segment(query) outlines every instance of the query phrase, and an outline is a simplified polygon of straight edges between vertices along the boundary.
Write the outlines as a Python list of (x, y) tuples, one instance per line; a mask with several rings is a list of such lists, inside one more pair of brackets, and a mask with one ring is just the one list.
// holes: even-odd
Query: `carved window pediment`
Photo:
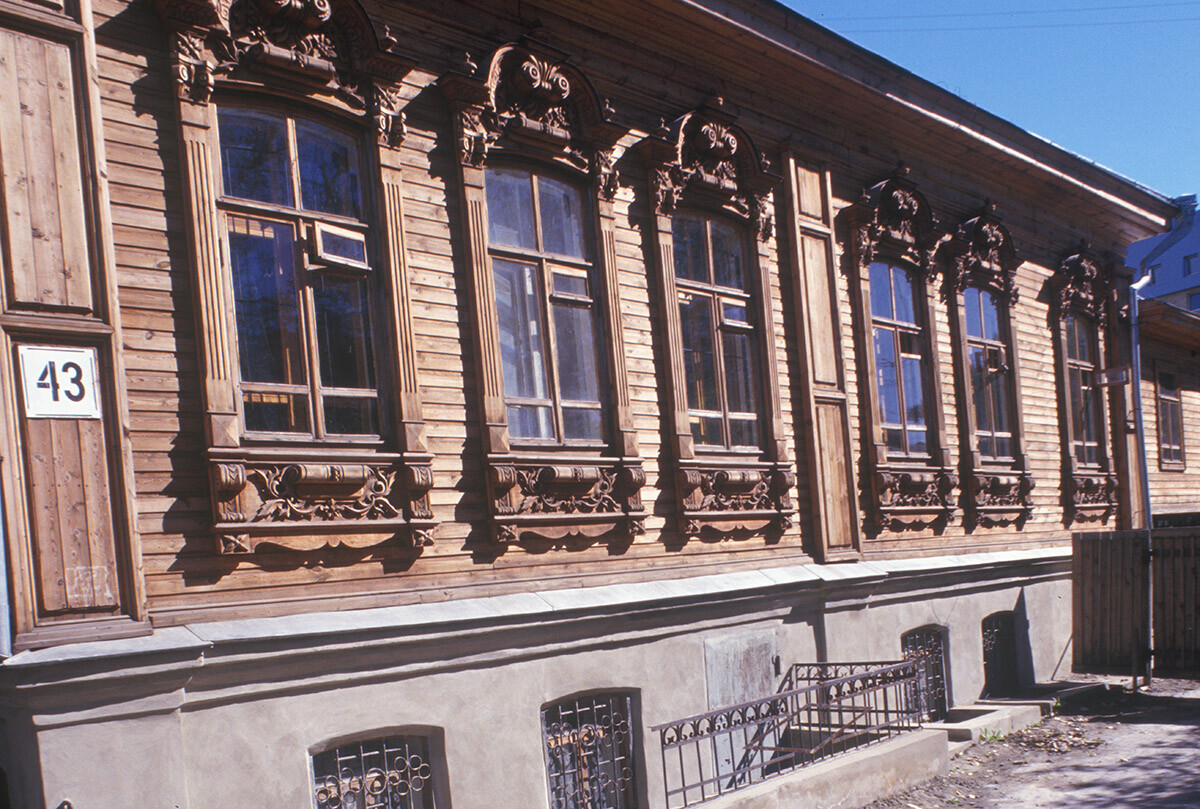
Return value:
[(910, 264), (928, 276), (935, 270), (934, 257), (942, 235), (925, 197), (908, 177), (909, 169), (900, 163), (889, 178), (865, 190), (856, 201), (845, 209), (840, 216), (849, 226), (857, 263), (863, 269), (875, 261), (897, 261)]
[(1015, 285), (1015, 277), (1021, 261), (1008, 229), (996, 215), (994, 204), (987, 202), (978, 214), (962, 223), (943, 244), (942, 249), (946, 255), (948, 278), (953, 289), (961, 291), (970, 285), (982, 286), (996, 292), (1011, 306), (1017, 302), (1019, 295)]

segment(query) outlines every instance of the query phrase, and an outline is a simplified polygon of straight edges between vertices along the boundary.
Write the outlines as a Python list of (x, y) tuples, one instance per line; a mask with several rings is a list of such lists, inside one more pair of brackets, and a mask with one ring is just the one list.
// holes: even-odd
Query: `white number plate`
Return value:
[(101, 413), (97, 384), (97, 361), (95, 348), (77, 348), (34, 346), (18, 346), (25, 402), (26, 416), (30, 418), (59, 418), (100, 419)]

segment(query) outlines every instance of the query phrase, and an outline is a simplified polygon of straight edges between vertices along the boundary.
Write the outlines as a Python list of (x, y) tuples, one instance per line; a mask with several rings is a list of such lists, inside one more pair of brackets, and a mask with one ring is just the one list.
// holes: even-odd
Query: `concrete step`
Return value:
[(983, 736), (989, 733), (1002, 736), (1014, 731), (1036, 724), (1041, 721), (1043, 714), (1040, 705), (1008, 703), (979, 703), (951, 709), (945, 721), (924, 724), (924, 728), (944, 730), (951, 742), (977, 742)]

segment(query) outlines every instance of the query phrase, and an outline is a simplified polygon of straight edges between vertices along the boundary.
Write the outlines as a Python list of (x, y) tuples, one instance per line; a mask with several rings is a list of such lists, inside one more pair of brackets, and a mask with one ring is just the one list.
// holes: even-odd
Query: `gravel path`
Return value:
[(1114, 694), (1078, 706), (1025, 731), (977, 745), (953, 760), (949, 775), (897, 796), (871, 804), (869, 809), (943, 809), (947, 807), (1073, 809), (1200, 809), (1200, 683), (1157, 679), (1148, 693)]

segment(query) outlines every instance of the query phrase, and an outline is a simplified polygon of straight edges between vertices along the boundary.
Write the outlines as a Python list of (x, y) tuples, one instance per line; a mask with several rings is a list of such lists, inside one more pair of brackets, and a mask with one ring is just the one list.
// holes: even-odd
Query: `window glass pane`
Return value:
[(304, 209), (361, 219), (361, 197), (360, 162), (357, 142), (350, 135), (327, 126), (298, 118), (295, 122), (302, 201)]
[(563, 427), (565, 440), (582, 440), (597, 441), (602, 440), (604, 435), (602, 412), (597, 409), (589, 409), (563, 406)]
[(369, 297), (365, 280), (324, 275), (318, 277), (312, 286), (316, 318), (318, 357), (322, 385), (332, 387), (371, 389), (376, 387)]
[(889, 265), (878, 262), (870, 264), (869, 273), (869, 280), (872, 316), (880, 318), (892, 319), (893, 313), (891, 291), (891, 269)]
[(974, 407), (976, 426), (977, 431), (989, 433), (994, 431), (988, 408), (988, 389), (989, 377), (985, 349), (979, 346), (970, 345), (968, 358), (971, 383), (972, 399)]
[(224, 193), (229, 196), (286, 206), (293, 205), (288, 153), (286, 120), (280, 116), (262, 111), (223, 107), (218, 110), (218, 121)]
[(992, 435), (988, 433), (977, 433), (977, 445), (980, 455), (987, 458), (996, 458), (995, 441)]
[(883, 423), (893, 425), (901, 423), (900, 412), (901, 408), (898, 373), (895, 351), (894, 331), (886, 328), (876, 327), (874, 331), (875, 354), (880, 411)]
[(884, 430), (884, 439), (888, 449), (891, 452), (901, 453), (905, 452), (904, 443), (904, 430), (900, 428), (888, 428)]
[(672, 219), (675, 272), (677, 277), (702, 282), (709, 282), (706, 254), (707, 255), (704, 222), (694, 217), (678, 215)]
[(721, 286), (742, 289), (746, 288), (743, 265), (744, 261), (744, 240), (740, 231), (728, 224), (718, 221), (711, 221), (714, 283)]
[(757, 419), (753, 420), (731, 417), (730, 422), (731, 446), (740, 446), (755, 447), (760, 446), (759, 430)]
[(744, 304), (738, 303), (723, 302), (722, 306), (723, 320), (727, 323), (749, 324), (749, 314), (747, 308)]
[(1007, 433), (1012, 431), (1009, 415), (1010, 391), (1011, 377), (1009, 371), (1001, 371), (992, 373), (990, 381), (994, 419), (994, 431)]
[(1000, 341), (1000, 336), (998, 310), (997, 304), (992, 294), (986, 291), (980, 291), (980, 298), (983, 320), (983, 330), (982, 335), (985, 339), (993, 341)]
[(367, 258), (365, 238), (358, 235), (351, 236), (326, 230), (321, 230), (321, 251), (326, 257), (343, 259), (361, 264), (367, 264)]
[(681, 334), (684, 353), (685, 376), (687, 387), (687, 401), (690, 409), (715, 411), (720, 412), (714, 354), (714, 339), (711, 315), (711, 299), (702, 295), (680, 295)]
[(492, 244), (536, 250), (536, 244), (531, 176), (528, 172), (505, 169), (487, 169), (486, 174), (486, 190), (489, 224), (489, 239)]
[(982, 325), (982, 318), (980, 310), (980, 289), (969, 287), (963, 291), (964, 311), (967, 328), (968, 337), (982, 338), (983, 334)]
[(553, 307), (560, 393), (562, 400), (577, 402), (599, 402), (599, 379), (594, 317), (591, 309), (579, 306), (557, 304)]
[(512, 438), (533, 439), (549, 439), (554, 437), (554, 430), (551, 410), (548, 406), (525, 405), (508, 405), (507, 410), (510, 434)]
[(918, 323), (914, 308), (914, 285), (909, 273), (898, 267), (892, 267), (893, 286), (895, 295), (895, 319), (901, 322), (913, 324)]
[(324, 401), (325, 432), (332, 434), (342, 434), (369, 435), (378, 433), (377, 401), (371, 398), (325, 396)]
[(308, 397), (301, 394), (243, 391), (243, 411), (246, 430), (251, 431), (280, 432), (310, 432), (308, 413)]
[(230, 262), (234, 293), (241, 376), (243, 381), (294, 384), (306, 384), (306, 378), (302, 350), (294, 260), (293, 230), (289, 225), (231, 216), (228, 221)]
[(733, 332), (725, 331), (722, 336), (725, 367), (727, 404), (730, 413), (757, 413), (757, 408), (755, 364), (752, 355), (751, 335), (744, 332)]
[(925, 429), (915, 429), (911, 427), (907, 428), (908, 445), (908, 452), (911, 454), (928, 454), (927, 433)]
[(1013, 455), (1012, 440), (1010, 436), (999, 435), (995, 437), (995, 453), (994, 457), (1001, 458), (1011, 458)]
[(538, 177), (538, 189), (543, 245), (543, 251), (552, 254), (576, 257), (582, 259), (587, 258), (584, 235), (584, 209), (583, 196), (578, 189), (550, 178)]
[(902, 361), (903, 379), (903, 391), (905, 407), (905, 424), (921, 426), (925, 425), (922, 360), (918, 358), (903, 357)]
[(724, 439), (722, 433), (722, 420), (718, 417), (710, 417), (692, 416), (690, 420), (693, 440), (697, 445), (716, 446), (724, 446)]
[(587, 276), (560, 272), (553, 272), (553, 280), (554, 292), (561, 294), (571, 295), (581, 297), (590, 297), (589, 285)]
[[(548, 393), (545, 335), (540, 304), (541, 297), (537, 266), (501, 259), (493, 259), (498, 322), (500, 333), (501, 355), (506, 397), (548, 400)], [(538, 432), (537, 437), (553, 437)]]

